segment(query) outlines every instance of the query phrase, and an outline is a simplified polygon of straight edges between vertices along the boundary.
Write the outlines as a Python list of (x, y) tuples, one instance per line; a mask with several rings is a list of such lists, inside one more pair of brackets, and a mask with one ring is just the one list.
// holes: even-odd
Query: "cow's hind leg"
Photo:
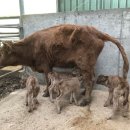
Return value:
[(45, 90), (44, 91), (43, 97), (49, 97), (49, 89), (48, 91), (50, 84), (48, 77), (48, 74), (45, 74), (46, 82), (47, 86)]
[(93, 87), (93, 85), (94, 85), (92, 80), (93, 74), (93, 72), (89, 72), (85, 71), (86, 72), (83, 72), (82, 76), (83, 74), (83, 85), (84, 85), (86, 89), (85, 93), (85, 97), (81, 100), (80, 105), (80, 106), (84, 106), (88, 105), (91, 101), (91, 95)]

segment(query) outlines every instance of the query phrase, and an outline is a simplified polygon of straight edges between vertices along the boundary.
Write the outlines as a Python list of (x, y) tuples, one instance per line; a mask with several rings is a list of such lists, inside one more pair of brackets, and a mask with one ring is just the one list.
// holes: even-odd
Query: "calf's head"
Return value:
[(108, 76), (100, 75), (99, 75), (96, 82), (98, 84), (105, 85), (106, 86), (108, 82)]

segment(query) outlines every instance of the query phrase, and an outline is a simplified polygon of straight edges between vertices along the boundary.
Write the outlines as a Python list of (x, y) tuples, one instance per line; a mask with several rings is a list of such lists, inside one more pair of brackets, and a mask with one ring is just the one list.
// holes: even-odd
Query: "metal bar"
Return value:
[(78, 11), (78, 0), (76, 0), (76, 11)]
[(24, 0), (19, 0), (19, 4), (20, 12), (20, 16), (24, 15)]
[(102, 0), (100, 0), (100, 9), (102, 9)]
[(0, 32), (0, 34), (19, 34), (19, 32)]
[(70, 0), (70, 11), (72, 11), (72, 0)]
[(64, 12), (66, 12), (66, 1), (64, 0)]
[(21, 70), (23, 67), (21, 67), (21, 68), (7, 73), (0, 76), (0, 79), (6, 76), (16, 72)]
[(20, 34), (20, 38), (21, 40), (24, 36), (23, 23), (22, 17), (24, 14), (24, 0), (19, 0), (20, 14), (20, 26), (19, 30)]
[(128, 8), (128, 0), (126, 0), (126, 8)]
[(112, 7), (113, 0), (110, 0), (110, 10)]
[(81, 1), (83, 2), (82, 6), (83, 12), (85, 9), (85, 0)]
[(59, 12), (59, 0), (56, 0), (56, 12)]
[(0, 38), (4, 38), (13, 37), (20, 37), (20, 35), (8, 35), (6, 36), (0, 36)]
[(96, 10), (98, 10), (98, 0), (96, 0)]
[(103, 0), (103, 9), (105, 9), (105, 0)]
[(120, 8), (120, 0), (118, 0), (118, 8)]
[(10, 17), (6, 16), (8, 17), (0, 17), (0, 19), (19, 19), (21, 17), (19, 16), (8, 16)]
[(0, 28), (20, 28), (20, 25), (18, 24), (15, 24), (11, 25), (0, 25)]
[(89, 10), (91, 10), (91, 0), (89, 0)]

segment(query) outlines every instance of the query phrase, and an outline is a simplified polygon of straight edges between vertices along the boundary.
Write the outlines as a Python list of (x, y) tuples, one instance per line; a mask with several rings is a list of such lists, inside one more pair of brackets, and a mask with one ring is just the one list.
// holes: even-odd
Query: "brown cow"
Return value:
[(109, 76), (99, 75), (97, 79), (97, 83), (103, 85), (104, 85), (109, 88), (109, 96), (107, 100), (104, 105), (105, 107), (111, 105), (109, 104), (113, 104), (113, 114), (109, 119), (115, 118), (115, 117), (118, 113), (118, 111), (122, 113), (120, 114), (124, 117), (128, 116), (129, 102), (129, 85), (127, 80), (121, 77), (117, 76)]
[[(80, 105), (85, 105), (91, 102), (91, 94), (93, 86), (93, 71), (98, 57), (102, 50), (104, 46), (104, 42), (109, 41), (113, 42), (119, 49), (122, 55), (124, 61), (123, 72), (123, 77), (126, 78), (129, 69), (129, 65), (127, 57), (123, 47), (121, 45), (118, 40), (117, 40), (113, 37), (105, 33), (99, 31), (93, 27), (91, 26), (82, 26), (76, 25), (64, 24), (58, 26), (50, 27), (50, 28), (38, 31), (29, 36), (28, 36), (14, 44), (8, 44), (10, 45), (4, 44), (5, 45), (1, 48), (0, 59), (0, 66), (18, 65), (22, 65), (29, 66), (34, 70), (35, 70), (41, 73), (45, 73), (47, 84), (49, 87), (49, 83), (47, 75), (49, 71), (50, 72), (51, 72), (53, 67), (72, 67), (77, 66), (81, 71), (83, 78), (83, 85), (84, 85), (86, 89), (85, 96), (82, 100)], [(48, 96), (48, 86), (47, 88), (44, 95), (44, 96)]]

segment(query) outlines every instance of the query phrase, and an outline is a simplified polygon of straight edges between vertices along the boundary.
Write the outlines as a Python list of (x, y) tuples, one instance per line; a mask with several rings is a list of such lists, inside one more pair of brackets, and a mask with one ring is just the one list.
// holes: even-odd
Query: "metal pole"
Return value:
[(126, 9), (128, 6), (128, 0), (126, 0)]
[(24, 15), (24, 0), (19, 0), (20, 13), (20, 16)]
[(110, 0), (110, 9), (111, 9), (113, 4), (113, 0)]
[(96, 10), (98, 10), (98, 0), (96, 0)]
[(103, 0), (103, 9), (105, 9), (105, 0)]
[(60, 12), (59, 5), (59, 0), (56, 0), (56, 12)]
[(70, 11), (72, 11), (72, 0), (70, 0)]
[(64, 12), (66, 12), (66, 1), (64, 0)]
[(91, 0), (89, 0), (89, 12), (91, 9)]
[(20, 12), (20, 30), (19, 28), (20, 34), (20, 38), (21, 40), (24, 36), (23, 25), (22, 17), (24, 14), (24, 0), (19, 0), (19, 4)]
[(118, 0), (118, 8), (120, 8), (120, 0)]
[(81, 1), (83, 2), (82, 8), (84, 12), (85, 9), (85, 0)]
[(102, 9), (102, 0), (100, 0), (100, 9)]

